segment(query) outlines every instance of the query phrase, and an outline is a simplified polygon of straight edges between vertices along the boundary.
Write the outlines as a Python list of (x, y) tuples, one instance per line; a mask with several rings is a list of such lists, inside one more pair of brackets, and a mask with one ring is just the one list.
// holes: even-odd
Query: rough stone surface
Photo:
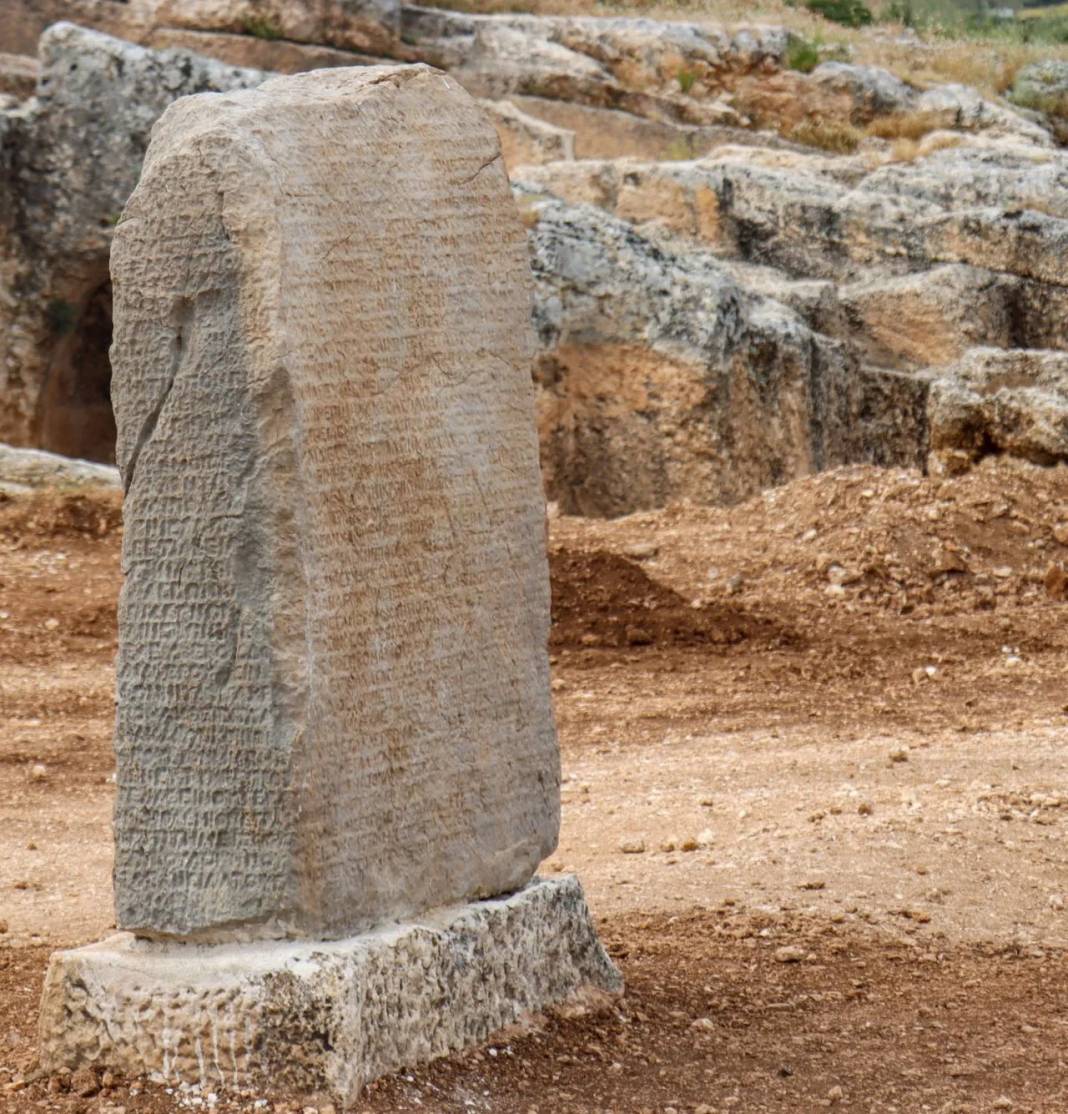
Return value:
[(39, 74), (39, 67), (36, 59), (16, 54), (0, 53), (0, 94), (19, 100), (25, 99), (32, 95), (36, 87)]
[(113, 393), (118, 427), (117, 455), (126, 488), (117, 721), (116, 894), (119, 926), (145, 934), (341, 935), (441, 904), (506, 892), (524, 884), (557, 840), (560, 773), (547, 679), (548, 581), (531, 382), (530, 282), (525, 243), (492, 126), (455, 82), (424, 67), (320, 70), (225, 96), (191, 97), (171, 107), (156, 127), (141, 178), (116, 233), (112, 262), (116, 302)]
[(888, 366), (946, 365), (958, 359), (972, 346), (979, 344), (1008, 348), (1017, 340), (1016, 309), (1019, 298), (1020, 279), (960, 264), (950, 264), (903, 276), (871, 278), (842, 288), (839, 295), (846, 314), (856, 329), (857, 344), (865, 348), (870, 359)]
[(967, 131), (978, 131), (1020, 139), (1042, 146), (1052, 146), (1052, 139), (1048, 130), (1009, 107), (986, 99), (973, 88), (959, 84), (945, 84), (924, 92), (915, 102), (915, 110), (940, 126)]
[(264, 39), (283, 39), (336, 46), (359, 51), (381, 52), (390, 48), (397, 41), (400, 25), (400, 0), (149, 0), (150, 21), (153, 25), (197, 30), (238, 32)]
[(1022, 67), (1015, 76), (1013, 88), (1013, 98), (1026, 107), (1040, 107), (1047, 98), (1059, 99), (1068, 97), (1068, 61), (1051, 59)]
[(831, 61), (820, 65), (812, 72), (812, 82), (818, 87), (846, 95), (852, 103), (851, 118), (855, 123), (868, 123), (877, 116), (906, 111), (913, 105), (917, 95), (914, 89), (889, 72), (879, 67)]
[(574, 133), (574, 157), (579, 159), (634, 158), (657, 161), (699, 158), (717, 146), (732, 143), (777, 147), (786, 146), (786, 142), (772, 132), (755, 132), (743, 127), (726, 125), (692, 125), (670, 120), (650, 119), (619, 110), (540, 97), (514, 96), (509, 100), (528, 114)]
[(1, 0), (0, 5), (0, 42), (7, 51), (30, 56), (37, 53), (38, 40), (47, 27), (57, 22), (68, 21), (112, 35), (136, 42), (144, 31), (146, 9), (153, 0)]
[(257, 85), (267, 75), (224, 65), (183, 50), (152, 51), (63, 22), (47, 30), (40, 42), (40, 77), (36, 98), (0, 118), (0, 437), (74, 455), (110, 459), (115, 428), (108, 397), (111, 302), (108, 261), (114, 226), (139, 173), (151, 126), (169, 103), (185, 94)]
[[(247, 34), (183, 28), (157, 27), (148, 34), (146, 45), (155, 49), (174, 48), (191, 51), (234, 66), (283, 74), (297, 73), (319, 68), (386, 63), (393, 59), (332, 46), (290, 41), (286, 39), (265, 38)], [(398, 48), (390, 53), (400, 56), (404, 51)]]
[[(735, 502), (791, 477), (877, 453), (882, 463), (916, 462), (925, 393), (906, 382), (871, 384), (840, 345), (816, 334), (787, 306), (742, 290), (726, 266), (709, 253), (672, 253), (590, 206), (565, 204), (518, 186), (527, 215), (536, 287), (535, 319), (542, 348), (537, 364), (542, 460), (548, 494), (568, 513), (618, 515), (684, 497), (700, 502)], [(878, 392), (875, 423), (888, 416), (878, 435), (859, 420), (873, 405), (872, 389)], [(893, 386), (895, 403), (883, 397)]]
[(93, 1065), (132, 1074), (148, 1071), (170, 1083), (286, 1088), (329, 1092), (344, 1105), (355, 1099), (362, 1085), (383, 1074), (456, 1051), (544, 1009), (564, 1002), (595, 1005), (622, 990), (620, 977), (597, 940), (578, 881), (572, 877), (535, 881), (511, 897), (446, 909), (361, 936), (329, 943), (264, 943), (207, 947), (151, 943), (120, 935), (93, 946), (55, 954), (45, 983), (41, 1018), (41, 1064), (47, 1072)]
[(1016, 105), (1042, 114), (1042, 119), (1061, 145), (1068, 145), (1068, 61), (1051, 59), (1023, 67), (1016, 75), (1010, 98)]
[[(524, 188), (532, 195), (599, 207), (625, 223), (617, 238), (644, 257), (643, 267), (605, 257), (597, 221), (578, 217), (580, 247), (539, 258), (542, 226), (532, 230), (541, 318), (561, 315), (567, 326), (560, 338), (543, 329), (541, 436), (550, 493), (567, 509), (610, 514), (683, 496), (703, 501), (732, 501), (785, 475), (846, 460), (906, 464), (925, 460), (937, 436), (952, 442), (964, 419), (949, 418), (967, 403), (967, 429), (986, 430), (1005, 451), (1043, 460), (1063, 459), (1049, 388), (990, 399), (963, 381), (951, 387), (973, 345), (1014, 350), (1067, 348), (1068, 157), (1043, 147), (982, 141), (871, 169), (864, 160), (784, 149), (720, 146), (704, 159), (662, 163), (633, 160), (581, 160), (523, 169)], [(759, 390), (748, 403), (737, 390), (706, 395), (691, 387), (699, 405), (679, 406), (679, 392), (649, 387), (650, 350), (664, 350), (665, 321), (677, 336), (684, 321), (695, 336), (697, 317), (712, 336), (732, 338), (728, 348), (743, 365), (758, 367), (760, 350), (782, 371), (791, 365), (786, 351), (811, 353), (811, 392)], [(725, 328), (723, 315), (688, 307), (686, 292), (696, 273), (732, 278), (740, 294), (758, 295), (762, 321), (801, 319), (812, 339), (748, 347)], [(803, 454), (799, 437), (788, 453), (776, 437), (785, 397), (810, 420), (818, 449)], [(613, 307), (592, 325), (580, 311), (570, 266), (576, 257), (599, 279), (601, 295), (589, 304)], [(599, 350), (602, 384), (587, 366), (579, 373), (569, 335), (582, 336), (583, 362)], [(681, 344), (672, 340), (673, 383), (679, 384)], [(686, 367), (726, 366), (686, 352)], [(722, 294), (709, 297), (721, 312), (729, 303)]]
[(485, 97), (537, 96), (625, 110), (638, 116), (700, 124), (738, 124), (740, 117), (721, 97), (747, 74), (780, 67), (789, 38), (783, 29), (763, 27), (747, 29), (709, 29), (695, 24), (631, 18), (551, 17), (528, 15), (475, 15), (407, 5), (403, 10), (403, 38), (427, 61), (450, 71), (471, 90)]
[[(824, 346), (823, 336), (844, 345), (864, 400), (849, 442), (867, 461), (885, 451), (895, 463), (927, 457), (927, 421), (916, 421), (931, 382), (946, 380), (971, 345), (1018, 350), (1068, 348), (1068, 153), (1056, 146), (1063, 77), (1056, 62), (1022, 69), (1011, 97), (1017, 108), (958, 84), (918, 91), (879, 67), (827, 61), (809, 75), (785, 68), (786, 32), (639, 19), (465, 13), (405, 6), (402, 39), (375, 48), (442, 66), (480, 98), (496, 123), (508, 168), (545, 192), (605, 209), (676, 259), (712, 251), (739, 287), (795, 313)], [(120, 166), (101, 121), (122, 120), (134, 110), (101, 99), (90, 121), (80, 110), (80, 87), (56, 59), (49, 66), (51, 77), (73, 82), (71, 159), (38, 158), (37, 110), (31, 106), (0, 109), (0, 152), (26, 169), (1, 179), (17, 187), (0, 201), (0, 437), (106, 460), (110, 434), (102, 341), (110, 327), (110, 294), (102, 270), (117, 204), (140, 160), (139, 148)], [(71, 9), (102, 26), (124, 26), (144, 44), (183, 46), (236, 63), (286, 71), (375, 61), (344, 39), (345, 21), (373, 17), (374, 6), (321, 0), (309, 5), (198, 0), (192, 4), (71, 0)], [(613, 422), (598, 411), (583, 417), (560, 411), (567, 423), (584, 423), (582, 437), (604, 436)], [(74, 218), (58, 242), (89, 247), (76, 266), (69, 254), (50, 255), (65, 208)], [(658, 500), (687, 490), (691, 475), (682, 467), (657, 480)], [(833, 146), (859, 144), (854, 153), (840, 155), (798, 144), (800, 139)], [(760, 407), (731, 419), (736, 431), (765, 418)], [(734, 491), (701, 482), (704, 497), (732, 500)], [(643, 347), (645, 334), (628, 315), (627, 343)], [(60, 221), (33, 197), (57, 197)], [(86, 167), (107, 166), (99, 180), (86, 180)], [(777, 476), (781, 462), (768, 458), (760, 467)], [(689, 445), (698, 452), (707, 414)], [(142, 95), (135, 86), (123, 86), (124, 102)], [(381, 26), (396, 27), (387, 0)], [(562, 445), (571, 437), (570, 424), (553, 436)], [(627, 424), (637, 420), (627, 405), (619, 410)], [(32, 0), (40, 12), (57, 0)], [(905, 450), (906, 430), (920, 440)], [(742, 439), (759, 447), (763, 432)], [(610, 486), (627, 489), (621, 475)]]
[(117, 487), (121, 484), (117, 468), (91, 462), (73, 459), (46, 452), (0, 444), (0, 485), (9, 490), (13, 488), (26, 490), (41, 487)]
[(1068, 352), (1017, 349), (1010, 352), (984, 348), (971, 350), (949, 373), (932, 384), (929, 406), (931, 449), (935, 459), (955, 465), (974, 462), (986, 455), (1005, 453), (1045, 465), (1068, 461)]
[(524, 178), (566, 199), (593, 202), (640, 226), (651, 220), (742, 260), (776, 267), (794, 276), (840, 281), (863, 278), (873, 265), (886, 274), (907, 274), (941, 263), (965, 263), (1058, 286), (1066, 285), (1063, 257), (1068, 239), (1068, 156), (1046, 151), (1038, 161), (1033, 147), (980, 152), (945, 150), (916, 163), (864, 171), (858, 160), (833, 159), (823, 155), (733, 146), (720, 148), (703, 160), (648, 164), (622, 160), (591, 160), (543, 167)]

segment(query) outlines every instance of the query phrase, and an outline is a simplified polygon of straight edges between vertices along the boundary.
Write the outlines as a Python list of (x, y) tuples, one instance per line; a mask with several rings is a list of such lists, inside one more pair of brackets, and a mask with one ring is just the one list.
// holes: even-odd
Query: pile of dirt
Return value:
[(641, 545), (655, 555), (642, 562), (650, 576), (703, 603), (725, 602), (776, 616), (796, 612), (802, 622), (839, 611), (924, 617), (953, 615), (1022, 604), (1060, 602), (1068, 595), (1068, 467), (1045, 468), (1005, 457), (990, 458), (964, 476), (936, 477), (905, 470), (852, 467), (809, 476), (730, 508), (698, 507), (685, 503), (608, 522), (560, 518), (553, 531), (558, 544), (623, 552)]
[(951, 478), (921, 476), (913, 472), (854, 468), (818, 475), (764, 495), (738, 511), (735, 520), (768, 533), (796, 587), (860, 604), (906, 611), (922, 603), (944, 611), (993, 609), (999, 597), (1057, 596), (1058, 573), (1068, 562), (1068, 467), (1040, 468), (1009, 458), (993, 458), (967, 474)]
[(731, 606), (687, 600), (678, 592), (652, 579), (636, 562), (621, 555), (600, 549), (588, 552), (557, 547), (550, 552), (552, 595), (552, 627), (549, 646), (553, 649), (572, 649), (683, 646), (727, 646), (750, 640), (781, 643), (790, 636), (771, 621)]

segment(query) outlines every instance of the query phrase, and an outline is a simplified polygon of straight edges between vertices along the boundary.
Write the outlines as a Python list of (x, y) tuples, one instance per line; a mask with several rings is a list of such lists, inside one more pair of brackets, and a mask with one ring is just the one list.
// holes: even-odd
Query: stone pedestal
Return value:
[(134, 1075), (149, 1072), (171, 1083), (327, 1091), (344, 1105), (353, 1101), (364, 1084), (383, 1074), (431, 1060), (480, 1041), (524, 1017), (565, 1002), (596, 1004), (622, 990), (620, 976), (597, 940), (578, 880), (537, 878), (512, 896), (450, 907), (393, 926), (332, 942), (279, 941), (207, 945), (152, 942), (121, 933), (95, 945), (55, 954), (47, 977), (41, 1013), (41, 1063), (50, 1072), (95, 1061)]
[(530, 881), (559, 836), (559, 761), (548, 672), (549, 583), (534, 414), (529, 257), (494, 130), (468, 95), (446, 76), (416, 65), (329, 70), (269, 81), (256, 90), (179, 99), (155, 125), (140, 181), (117, 226), (111, 260), (115, 300), (112, 390), (126, 503), (117, 682), (116, 918), (128, 935), (55, 957), (43, 998), (40, 1053), (45, 1067), (105, 1066), (177, 1080), (330, 1091), (347, 1104), (369, 1078), (476, 1043), (530, 1011), (619, 986), (619, 976), (599, 946), (577, 881)]

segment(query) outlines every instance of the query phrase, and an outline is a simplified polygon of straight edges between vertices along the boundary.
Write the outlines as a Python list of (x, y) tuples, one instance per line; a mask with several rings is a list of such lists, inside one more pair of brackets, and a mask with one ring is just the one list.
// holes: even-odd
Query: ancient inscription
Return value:
[(453, 81), (424, 67), (324, 71), (269, 82), (256, 91), (181, 100), (157, 124), (140, 184), (118, 229), (112, 262), (116, 296), (113, 389), (127, 502), (120, 631), (116, 890), (120, 925), (146, 934), (344, 934), (393, 917), (517, 888), (556, 843), (559, 771), (547, 678), (548, 586), (530, 371), (532, 345), (526, 248), (491, 127)]

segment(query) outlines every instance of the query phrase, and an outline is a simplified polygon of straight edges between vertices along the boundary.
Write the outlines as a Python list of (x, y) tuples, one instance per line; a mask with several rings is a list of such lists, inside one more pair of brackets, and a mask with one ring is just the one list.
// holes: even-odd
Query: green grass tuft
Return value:
[(242, 21), (242, 32), (260, 39), (271, 41), (280, 39), (284, 36), (281, 27), (274, 21), (268, 17), (248, 16)]
[(788, 45), (785, 59), (787, 68), (803, 73), (810, 73), (819, 65), (821, 58), (819, 47), (817, 43), (795, 36), (791, 36)]
[(873, 13), (862, 0), (806, 0), (806, 7), (811, 11), (829, 20), (845, 26), (856, 28), (869, 25), (873, 22)]

